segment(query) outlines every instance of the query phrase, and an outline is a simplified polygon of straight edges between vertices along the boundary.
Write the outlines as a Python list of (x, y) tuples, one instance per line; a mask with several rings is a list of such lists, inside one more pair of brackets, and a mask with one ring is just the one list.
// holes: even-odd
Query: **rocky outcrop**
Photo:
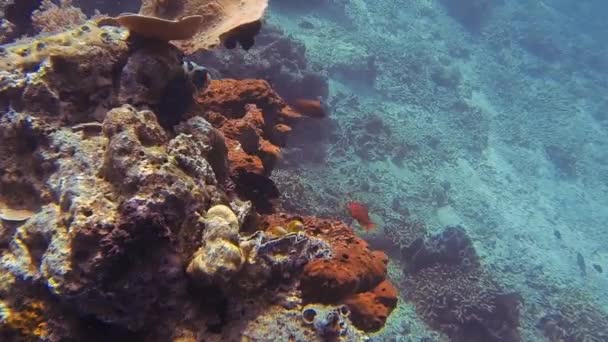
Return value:
[[(386, 279), (386, 257), (371, 250), (343, 223), (306, 218), (296, 222), (286, 214), (263, 215), (276, 189), (268, 177), (292, 126), (301, 118), (263, 81), (218, 80), (198, 95), (191, 87), (178, 49), (162, 42), (153, 47), (139, 40), (129, 40), (124, 29), (87, 23), (75, 30), (2, 49), (0, 79), (0, 207), (4, 217), (0, 222), (0, 337), (4, 340), (99, 340), (99, 336), (114, 340), (194, 341), (212, 335), (225, 340), (270, 338), (320, 341), (328, 335), (327, 324), (342, 322), (337, 339), (364, 340), (362, 330), (377, 330), (394, 306)], [(183, 97), (197, 100), (193, 107), (176, 107), (163, 102), (178, 80), (183, 87)], [(301, 322), (304, 303), (326, 310), (320, 323)], [(338, 286), (321, 296), (326, 287), (306, 280), (319, 276)], [(335, 315), (342, 302), (350, 301), (354, 326), (346, 314)], [(268, 222), (281, 222), (287, 229), (268, 231)], [(345, 253), (352, 253), (353, 262), (342, 262)], [(377, 294), (379, 288), (387, 290), (388, 296)], [(356, 245), (362, 250), (347, 250)]]

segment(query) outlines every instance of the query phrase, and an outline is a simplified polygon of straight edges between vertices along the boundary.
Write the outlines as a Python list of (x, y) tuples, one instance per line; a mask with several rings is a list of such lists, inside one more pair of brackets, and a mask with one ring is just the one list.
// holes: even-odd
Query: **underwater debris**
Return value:
[(193, 0), (179, 1), (178, 5), (175, 0), (166, 1), (154, 0), (144, 0), (138, 14), (150, 17), (156, 17), (168, 20), (173, 20), (188, 16), (201, 16), (203, 19), (196, 32), (192, 38), (175, 42), (178, 47), (188, 55), (200, 50), (212, 49), (222, 43), (228, 48), (234, 48), (238, 41), (245, 50), (252, 46), (255, 35), (260, 31), (262, 18), (268, 5), (268, 0), (251, 0), (247, 1), (233, 0)]

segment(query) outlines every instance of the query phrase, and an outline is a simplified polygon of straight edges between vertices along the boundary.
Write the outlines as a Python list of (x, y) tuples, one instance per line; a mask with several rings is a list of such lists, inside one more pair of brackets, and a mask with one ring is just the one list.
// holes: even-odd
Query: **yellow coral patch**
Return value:
[(91, 21), (86, 23), (75, 29), (58, 34), (44, 37), (39, 37), (27, 42), (5, 45), (0, 47), (0, 70), (7, 70), (25, 68), (35, 65), (47, 58), (51, 56), (60, 56), (81, 55), (87, 52), (91, 47), (100, 46), (108, 46), (114, 44), (119, 44), (126, 49), (127, 30), (115, 27), (98, 27), (95, 22)]
[(34, 338), (37, 340), (45, 338), (48, 334), (48, 327), (45, 321), (45, 316), (46, 306), (44, 302), (37, 300), (31, 300), (24, 303), (17, 309), (11, 308), (5, 313), (6, 317), (6, 323), (5, 327), (9, 329), (17, 332), (21, 335), (27, 338)]
[(237, 231), (239, 226), (238, 219), (232, 210), (232, 209), (227, 206), (223, 205), (216, 205), (209, 209), (205, 217), (205, 220), (211, 220), (217, 218), (221, 219), (228, 223), (231, 228)]

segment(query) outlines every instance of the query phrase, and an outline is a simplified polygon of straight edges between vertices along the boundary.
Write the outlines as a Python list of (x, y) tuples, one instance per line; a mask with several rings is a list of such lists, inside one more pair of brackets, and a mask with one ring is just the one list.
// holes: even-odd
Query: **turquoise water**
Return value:
[[(484, 265), (501, 285), (522, 295), (524, 304), (521, 311), (522, 338), (526, 341), (546, 340), (538, 324), (542, 317), (560, 312), (561, 301), (583, 301), (605, 313), (608, 308), (608, 231), (605, 226), (608, 221), (608, 42), (605, 38), (608, 27), (602, 14), (607, 8), (603, 1), (373, 1), (353, 0), (327, 2), (317, 1), (295, 6), (296, 1), (275, 1), (269, 20), (305, 45), (308, 61), (328, 76), (332, 127), (323, 162), (304, 164), (288, 171), (307, 186), (300, 208), (324, 215), (340, 215), (340, 203), (353, 198), (369, 204), (373, 218), (382, 228), (364, 235), (376, 245), (386, 247), (386, 230), (403, 230), (403, 221), (421, 220), (432, 233), (448, 225), (463, 225)], [(388, 335), (413, 329), (410, 308), (406, 303), (392, 317)], [(402, 260), (393, 254), (393, 267), (399, 270)], [(398, 284), (407, 276), (395, 271), (394, 278)], [(596, 335), (588, 340), (605, 340)], [(374, 119), (373, 127), (365, 126)], [(608, 329), (604, 324), (595, 328)]]

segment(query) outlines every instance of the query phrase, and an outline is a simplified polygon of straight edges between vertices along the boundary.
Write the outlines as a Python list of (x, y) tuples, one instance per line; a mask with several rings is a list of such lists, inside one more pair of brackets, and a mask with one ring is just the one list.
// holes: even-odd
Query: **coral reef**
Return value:
[(176, 43), (185, 53), (190, 54), (202, 49), (209, 49), (217, 46), (222, 42), (224, 46), (232, 48), (238, 43), (246, 50), (253, 46), (255, 36), (261, 28), (261, 20), (268, 5), (268, 0), (255, 0), (244, 2), (236, 0), (216, 0), (212, 1), (202, 0), (191, 0), (183, 1), (171, 0), (167, 1), (151, 0), (144, 0), (140, 9), (140, 14), (172, 20), (187, 16), (198, 15), (203, 16), (203, 24), (198, 29), (198, 33), (190, 39)]
[[(257, 340), (325, 341), (328, 336), (343, 341), (362, 341), (366, 332), (380, 329), (395, 305), (396, 293), (386, 279), (386, 255), (372, 250), (343, 223), (310, 217), (298, 218), (287, 214), (259, 215), (274, 208), (266, 203), (278, 193), (269, 177), (293, 125), (302, 119), (262, 80), (217, 80), (198, 90), (181, 50), (171, 43), (129, 39), (125, 29), (91, 21), (69, 31), (2, 47), (0, 82), (0, 205), (0, 337), (6, 340), (95, 341), (103, 336), (113, 340), (237, 340), (244, 336)], [(302, 321), (302, 311), (312, 307), (319, 311), (312, 323)], [(310, 280), (320, 277), (328, 281), (325, 285)]]
[(74, 28), (82, 24), (87, 20), (86, 16), (79, 8), (72, 6), (72, 0), (60, 0), (58, 5), (50, 0), (42, 0), (40, 7), (32, 13), (32, 23), (37, 32), (52, 33), (62, 32), (67, 29)]
[(467, 0), (459, 2), (458, 4), (452, 1), (446, 0), (439, 1), (444, 5), (451, 16), (458, 21), (465, 27), (470, 30), (476, 32), (480, 30), (485, 22), (487, 21), (493, 10), (502, 1), (480, 0)]
[(199, 52), (191, 57), (194, 61), (209, 68), (215, 74), (223, 78), (265, 79), (269, 82), (273, 89), (289, 102), (295, 99), (302, 98), (315, 99), (319, 97), (324, 99), (328, 97), (328, 86), (326, 77), (312, 69), (305, 57), (306, 52), (303, 44), (288, 37), (277, 27), (265, 25), (256, 38), (256, 45), (247, 52), (237, 49), (220, 49)]
[(314, 259), (305, 265), (300, 278), (300, 288), (302, 292), (302, 298), (305, 303), (322, 303), (333, 304), (342, 303), (349, 306), (353, 320), (353, 324), (364, 331), (377, 331), (383, 326), (391, 311), (395, 308), (397, 295), (396, 291), (386, 279), (386, 270), (388, 259), (383, 252), (371, 250), (365, 241), (354, 235), (351, 228), (338, 221), (322, 220), (312, 217), (290, 217), (283, 214), (265, 216), (263, 225), (268, 229), (277, 226), (287, 226), (290, 221), (294, 219), (301, 220), (305, 231), (329, 242), (332, 247), (331, 257)]
[(141, 1), (111, 1), (105, 0), (101, 1), (79, 0), (73, 0), (73, 3), (77, 5), (86, 15), (90, 17), (98, 13), (111, 16), (116, 16), (122, 13), (137, 13), (141, 5)]
[(30, 34), (34, 32), (31, 15), (41, 4), (41, 0), (8, 0), (0, 2), (0, 44), (5, 44), (10, 42), (20, 36)]
[(278, 191), (272, 181), (268, 178), (277, 160), (281, 157), (280, 146), (284, 146), (286, 134), (290, 131), (290, 127), (298, 122), (302, 116), (295, 112), (272, 90), (267, 82), (259, 80), (244, 80), (240, 81), (227, 79), (219, 81), (212, 81), (208, 89), (197, 97), (197, 106), (193, 111), (199, 113), (223, 133), (228, 150), (229, 174), (236, 186), (236, 191), (247, 199), (253, 201), (258, 209), (267, 212), (271, 212), (273, 205), (271, 201), (278, 197)]
[(357, 294), (348, 298), (345, 303), (352, 311), (351, 319), (354, 325), (365, 331), (379, 331), (384, 325), (388, 317), (396, 306), (397, 302), (397, 291), (389, 281), (385, 280), (373, 289), (367, 292)]
[(568, 297), (562, 296), (553, 308), (537, 322), (537, 326), (550, 341), (602, 341), (608, 339), (608, 314), (591, 303), (596, 301), (581, 294), (578, 290), (574, 289), (568, 293)]
[(414, 303), (417, 311), (430, 326), (447, 334), (452, 341), (520, 341), (519, 328), (519, 307), (521, 299), (517, 293), (505, 293), (482, 267), (470, 240), (461, 227), (447, 227), (442, 233), (429, 238), (416, 240), (408, 247), (403, 250), (403, 256), (407, 262), (405, 286), (406, 298)]

